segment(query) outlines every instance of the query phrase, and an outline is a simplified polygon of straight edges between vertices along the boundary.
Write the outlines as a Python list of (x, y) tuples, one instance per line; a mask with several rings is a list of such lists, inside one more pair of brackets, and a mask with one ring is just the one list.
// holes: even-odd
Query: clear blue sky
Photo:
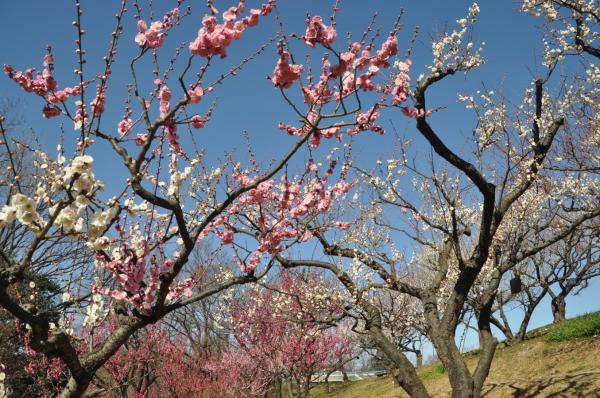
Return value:
[[(538, 26), (541, 22), (519, 12), (519, 2), (511, 0), (482, 0), (480, 19), (475, 36), (476, 41), (484, 41), (486, 64), (468, 76), (458, 75), (440, 85), (429, 98), (430, 106), (448, 107), (432, 117), (432, 122), (454, 149), (459, 150), (474, 126), (474, 119), (456, 100), (456, 93), (471, 93), (483, 87), (496, 90), (517, 101), (520, 93), (540, 69), (541, 37)], [(293, 123), (296, 119), (266, 77), (271, 74), (276, 60), (276, 49), (272, 47), (241, 72), (237, 78), (228, 80), (202, 102), (207, 106), (213, 98), (219, 102), (212, 122), (196, 136), (210, 157), (222, 157), (225, 151), (236, 147), (238, 157), (243, 160), (246, 154), (241, 132), (247, 130), (259, 159), (276, 159), (291, 143), (289, 138), (276, 128), (279, 121)], [(77, 67), (74, 51), (75, 29), (70, 25), (75, 15), (73, 1), (20, 0), (0, 2), (2, 49), (0, 63), (8, 63), (20, 70), (30, 67), (40, 68), (46, 45), (53, 45), (57, 71), (56, 76), (60, 86), (74, 85), (76, 81), (72, 71)], [(423, 65), (430, 62), (430, 35), (443, 30), (445, 26), (464, 16), (471, 2), (462, 0), (425, 0), (417, 1), (369, 0), (345, 0), (338, 18), (338, 40), (343, 40), (343, 32), (352, 31), (356, 36), (362, 32), (375, 11), (379, 13), (377, 24), (385, 32), (389, 31), (400, 9), (404, 7), (403, 30), (400, 35), (400, 53), (404, 52), (415, 26), (420, 26), (421, 31), (414, 49), (414, 79), (423, 69)], [(87, 32), (84, 38), (89, 68), (93, 74), (106, 50), (120, 0), (83, 0), (83, 25)], [(105, 129), (115, 131), (123, 112), (123, 99), (129, 76), (125, 71), (128, 61), (137, 50), (134, 42), (135, 26), (133, 7), (129, 7), (114, 76), (108, 91), (109, 100), (103, 124)], [(57, 118), (47, 122), (41, 116), (41, 101), (33, 95), (27, 95), (5, 76), (0, 76), (0, 95), (19, 99), (27, 122), (50, 148), (55, 145), (59, 132)], [(262, 19), (258, 27), (247, 30), (242, 40), (231, 45), (227, 59), (217, 61), (215, 71), (224, 71), (257, 48), (278, 30), (273, 18)], [(304, 32), (306, 12), (329, 16), (332, 1), (318, 0), (279, 0), (280, 10), (288, 32)], [(358, 137), (355, 146), (360, 162), (369, 168), (376, 157), (386, 158), (394, 144), (393, 133), (382, 136), (365, 134)], [(165, 47), (172, 48), (178, 43), (192, 41), (205, 11), (205, 1), (189, 1), (194, 13), (167, 38)], [(580, 296), (569, 299), (568, 314), (572, 315), (596, 309), (600, 298), (598, 283), (593, 283)], [(96, 174), (109, 184), (124, 172), (109, 162), (108, 149), (99, 144), (94, 150), (98, 165)], [(393, 118), (394, 124), (403, 135), (415, 136), (414, 124), (408, 119), (398, 115), (386, 115), (386, 119)], [(531, 322), (533, 327), (549, 322), (548, 303), (544, 303)], [(155, 0), (157, 16), (174, 6), (175, 1)], [(215, 5), (223, 10), (234, 2), (215, 0)], [(151, 87), (151, 75), (141, 76), (146, 88)], [(162, 66), (171, 54), (163, 51)], [(258, 2), (248, 0), (248, 7), (256, 7)], [(66, 134), (72, 134), (71, 125), (65, 125)], [(322, 55), (320, 51), (313, 54), (316, 59)]]

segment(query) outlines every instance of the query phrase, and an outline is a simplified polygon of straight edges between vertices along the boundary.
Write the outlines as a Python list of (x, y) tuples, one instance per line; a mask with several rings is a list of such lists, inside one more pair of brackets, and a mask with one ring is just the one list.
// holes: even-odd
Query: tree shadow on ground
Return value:
[(555, 398), (563, 397), (588, 398), (600, 398), (600, 385), (598, 382), (600, 378), (600, 370), (593, 370), (543, 378), (502, 383), (496, 383), (492, 382), (486, 383), (481, 397), (489, 397), (493, 394), (495, 395), (499, 393), (503, 396), (518, 398), (550, 397)]

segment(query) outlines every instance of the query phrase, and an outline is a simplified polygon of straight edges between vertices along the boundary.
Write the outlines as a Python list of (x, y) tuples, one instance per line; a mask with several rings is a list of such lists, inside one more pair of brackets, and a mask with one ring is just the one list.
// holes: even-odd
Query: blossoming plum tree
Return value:
[[(275, 121), (277, 128), (295, 140), (279, 159), (262, 168), (251, 150), (247, 168), (229, 156), (222, 163), (211, 163), (193, 135), (196, 130), (209, 128), (215, 105), (205, 105), (224, 80), (238, 75), (247, 64), (267, 50), (268, 43), (234, 67), (210, 77), (236, 41), (273, 12), (275, 0), (269, 0), (248, 10), (243, 0), (221, 13), (210, 0), (198, 31), (169, 58), (164, 55), (171, 35), (196, 11), (177, 0), (174, 8), (160, 14), (132, 0), (133, 20), (129, 20), (128, 1), (122, 0), (100, 73), (92, 76), (86, 54), (81, 3), (76, 1), (76, 82), (58, 82), (54, 53), (49, 47), (40, 72), (4, 65), (5, 74), (25, 91), (40, 97), (43, 117), (72, 123), (76, 132), (73, 139), (56, 137), (58, 155), (8, 135), (1, 119), (2, 149), (11, 163), (15, 152), (28, 151), (32, 189), (23, 186), (13, 164), (7, 203), (0, 210), (0, 228), (21, 227), (27, 234), (26, 245), (14, 252), (0, 251), (0, 305), (26, 327), (29, 348), (61, 366), (67, 375), (61, 397), (83, 396), (99, 370), (111, 362), (131, 337), (173, 312), (238, 285), (260, 280), (277, 263), (285, 268), (314, 266), (332, 271), (353, 301), (339, 310), (358, 319), (353, 328), (367, 334), (396, 367), (396, 380), (413, 397), (429, 396), (412, 365), (383, 323), (379, 291), (412, 304), (409, 313), (392, 319), (418, 320), (448, 371), (454, 397), (480, 397), (497, 342), (491, 333), (491, 314), (501, 280), (511, 268), (568, 237), (578, 227), (597, 217), (598, 103), (598, 68), (588, 63), (582, 76), (568, 76), (554, 87), (556, 66), (571, 51), (595, 57), (597, 12), (593, 1), (524, 1), (523, 10), (571, 25), (558, 43), (560, 55), (549, 46), (544, 60), (548, 69), (527, 88), (515, 110), (488, 91), (477, 97), (459, 94), (458, 99), (476, 114), (471, 155), (461, 155), (434, 125), (436, 109), (427, 103), (432, 89), (459, 72), (466, 73), (483, 64), (482, 47), (472, 44), (473, 29), (480, 11), (477, 5), (432, 43), (432, 61), (423, 75), (411, 80), (411, 50), (399, 55), (400, 18), (383, 38), (372, 22), (361, 36), (340, 45), (336, 20), (340, 2), (335, 2), (331, 19), (309, 15), (303, 35), (278, 33), (277, 60), (269, 80), (300, 121)], [(298, 363), (283, 368), (301, 385), (308, 385), (307, 374), (324, 364), (317, 339), (301, 346), (271, 319), (286, 315), (273, 308), (257, 308), (251, 318), (245, 309), (238, 313), (236, 335), (241, 351), (220, 356), (214, 366), (235, 362), (266, 367), (245, 391), (262, 391), (273, 378), (273, 363), (296, 357)], [(93, 272), (58, 259), (43, 263), (67, 271), (54, 274), (63, 289), (58, 323), (45, 318), (33, 298), (13, 294), (12, 286), (28, 282), (34, 263), (48, 255), (47, 246), (61, 239), (73, 239), (78, 250), (94, 255)], [(433, 159), (412, 160), (410, 142), (401, 140), (395, 156), (371, 170), (354, 169), (350, 137), (367, 132), (384, 133), (382, 114), (388, 112), (413, 119), (420, 138), (431, 148)], [(213, 239), (219, 243), (216, 252), (230, 252), (239, 270), (220, 269), (207, 279), (195, 277), (190, 264), (195, 248)], [(475, 371), (469, 371), (454, 338), (467, 308), (475, 311), (482, 353)], [(118, 45), (123, 45), (125, 24), (137, 25), (135, 36), (128, 39), (138, 48), (126, 71), (115, 70)], [(98, 159), (119, 164), (127, 176), (107, 187), (96, 177)], [(118, 106), (107, 87), (124, 71), (130, 78), (126, 96)], [(312, 239), (319, 243), (323, 257), (306, 259), (294, 247)], [(121, 121), (106, 127), (104, 115), (115, 106), (123, 110)], [(415, 244), (409, 259), (394, 239), (403, 234)], [(307, 52), (325, 51), (314, 60), (301, 63), (295, 39)], [(291, 158), (302, 151), (309, 160), (294, 174)], [(326, 142), (344, 142), (343, 155), (335, 148), (323, 154)], [(278, 339), (277, 352), (260, 340), (266, 334)], [(110, 319), (110, 333), (95, 332)], [(108, 156), (97, 149), (100, 142), (111, 148)], [(351, 198), (350, 191), (358, 185), (362, 189)], [(336, 346), (325, 338), (322, 347)], [(530, 215), (535, 204), (541, 212)], [(572, 150), (585, 143), (583, 152)], [(403, 181), (413, 182), (408, 191)]]
[(256, 286), (247, 287), (240, 297), (229, 306), (228, 323), (234, 338), (232, 346), (221, 355), (212, 359), (213, 365), (209, 367), (217, 379), (217, 384), (222, 386), (221, 391), (238, 396), (261, 396), (273, 389), (281, 389), (281, 381), (286, 379), (289, 386), (296, 385), (297, 396), (308, 397), (312, 377), (319, 371), (326, 372), (339, 363), (344, 363), (354, 358), (358, 347), (355, 335), (347, 327), (335, 326), (335, 322), (343, 316), (344, 292), (332, 290), (332, 285), (327, 283), (319, 273), (311, 272), (306, 274), (290, 271), (278, 276), (275, 280)]
[[(211, 82), (208, 72), (246, 32), (272, 13), (276, 1), (269, 0), (248, 10), (244, 0), (220, 13), (211, 0), (197, 35), (189, 38), (188, 49), (175, 47), (175, 57), (164, 59), (170, 33), (184, 23), (194, 10), (179, 1), (159, 18), (150, 1), (146, 11), (137, 0), (130, 3), (134, 13), (132, 22), (126, 0), (121, 1), (106, 54), (100, 62), (102, 72), (92, 76), (84, 38), (84, 14), (80, 1), (75, 4), (76, 59), (75, 82), (59, 82), (56, 73), (59, 64), (49, 46), (41, 71), (4, 65), (4, 73), (26, 92), (39, 97), (43, 117), (73, 124), (75, 136), (56, 137), (58, 155), (7, 135), (1, 118), (2, 147), (9, 159), (18, 149), (28, 151), (31, 161), (32, 192), (24, 189), (14, 167), (8, 202), (0, 210), (0, 227), (22, 226), (28, 233), (28, 244), (19, 251), (0, 255), (0, 305), (27, 327), (30, 349), (63, 364), (69, 376), (59, 396), (70, 397), (83, 395), (99, 369), (113, 357), (132, 335), (180, 308), (216, 294), (232, 286), (258, 280), (268, 272), (275, 256), (313, 237), (307, 220), (329, 212), (333, 200), (346, 194), (354, 184), (347, 180), (347, 166), (335, 177), (336, 162), (332, 154), (325, 171), (314, 157), (322, 139), (339, 139), (368, 130), (384, 132), (376, 123), (379, 108), (390, 94), (398, 106), (406, 99), (406, 73), (390, 83), (378, 70), (388, 68), (397, 51), (396, 26), (377, 53), (373, 44), (362, 38), (335, 59), (340, 63), (333, 66), (325, 56), (318, 82), (300, 65), (294, 63), (287, 40), (278, 42), (279, 58), (271, 79), (289, 103), (286, 91), (297, 85), (307, 102), (304, 110), (292, 105), (301, 120), (297, 126), (280, 124), (279, 128), (296, 138), (287, 151), (266, 169), (254, 161), (247, 169), (231, 158), (219, 164), (208, 164), (192, 133), (208, 126), (214, 105), (204, 105), (221, 82), (238, 74), (254, 58), (266, 51), (267, 44)], [(75, 266), (59, 276), (63, 289), (59, 322), (49, 322), (29, 298), (12, 295), (10, 287), (27, 280), (33, 263), (47, 254), (46, 245), (64, 237), (80, 243), (78, 249), (93, 254), (95, 268), (91, 272)], [(187, 276), (186, 266), (196, 245), (213, 237), (221, 242), (217, 250), (231, 249), (240, 271), (218, 273), (210, 283)], [(313, 16), (304, 39), (308, 45), (330, 46), (335, 40), (335, 29)], [(94, 174), (99, 158), (108, 164), (119, 164), (128, 176), (108, 187)], [(139, 48), (127, 71), (116, 70), (117, 48), (129, 39)], [(114, 329), (101, 340), (89, 340), (89, 350), (78, 350), (78, 338), (93, 336), (96, 327), (113, 315), (116, 319)], [(129, 74), (130, 82), (123, 102), (111, 97), (108, 88), (116, 74)], [(309, 146), (311, 162), (295, 177), (286, 167), (292, 157)], [(104, 115), (124, 103), (122, 120), (115, 126), (106, 125)], [(248, 245), (247, 226), (250, 219), (258, 232), (250, 236), (258, 242), (254, 248)], [(138, 27), (134, 38), (124, 37), (124, 26), (131, 23)], [(360, 98), (360, 90), (378, 93), (379, 99)], [(112, 149), (110, 155), (97, 150), (100, 141)], [(348, 224), (332, 220), (332, 226), (345, 230)], [(62, 267), (61, 258), (48, 266)], [(85, 274), (91, 283), (78, 283)], [(144, 68), (144, 60), (153, 65), (151, 69)]]
[[(479, 397), (490, 368), (497, 342), (491, 332), (491, 315), (502, 276), (518, 264), (569, 237), (575, 229), (598, 218), (598, 179), (592, 161), (597, 158), (598, 145), (586, 145), (584, 153), (574, 151), (587, 161), (577, 167), (568, 167), (577, 161), (564, 143), (589, 138), (597, 131), (592, 110), (582, 124), (580, 98), (593, 109), (598, 86), (593, 67), (556, 83), (558, 88), (551, 88), (557, 59), (549, 61), (547, 71), (526, 88), (518, 106), (510, 110), (505, 101), (487, 90), (477, 96), (459, 95), (458, 99), (476, 114), (473, 141), (467, 143), (473, 155), (462, 155), (452, 148), (452, 142), (433, 126), (432, 107), (427, 105), (428, 92), (443, 81), (460, 72), (466, 73), (482, 64), (481, 49), (471, 42), (472, 30), (480, 9), (474, 3), (466, 18), (457, 20), (457, 28), (444, 33), (432, 43), (433, 60), (428, 72), (420, 76), (412, 90), (404, 76), (410, 62), (397, 63), (396, 76), (403, 80), (403, 98), (414, 100), (414, 106), (401, 108), (404, 114), (415, 118), (418, 134), (430, 146), (433, 156), (430, 160), (415, 158), (408, 140), (399, 143), (396, 155), (371, 171), (357, 170), (365, 184), (365, 194), (342, 203), (340, 213), (357, 215), (343, 236), (329, 229), (326, 223), (315, 220), (310, 225), (328, 259), (276, 256), (284, 267), (316, 267), (330, 270), (351, 294), (364, 323), (360, 325), (397, 368), (396, 380), (412, 397), (430, 396), (408, 358), (385, 333), (381, 309), (370, 300), (380, 290), (389, 290), (413, 297), (421, 302), (426, 334), (448, 372), (453, 397)], [(481, 352), (475, 370), (468, 369), (456, 340), (457, 329), (470, 307), (476, 316)], [(412, 256), (406, 257), (396, 239), (401, 234), (413, 242)], [(412, 192), (402, 181), (412, 181)], [(560, 136), (561, 131), (578, 132)]]

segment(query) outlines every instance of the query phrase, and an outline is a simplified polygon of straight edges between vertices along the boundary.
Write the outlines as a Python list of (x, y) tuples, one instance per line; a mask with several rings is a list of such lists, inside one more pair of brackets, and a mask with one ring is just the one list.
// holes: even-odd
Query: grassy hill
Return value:
[[(559, 325), (541, 328), (531, 332), (526, 341), (509, 346), (499, 346), (494, 359), (489, 377), (484, 388), (484, 397), (489, 398), (520, 397), (579, 397), (583, 398), (600, 397), (600, 311), (568, 320)], [(394, 398), (407, 396), (399, 387), (395, 387), (390, 376), (376, 379), (366, 380), (333, 385), (331, 393), (327, 394), (324, 386), (316, 386), (311, 393), (312, 398)], [(434, 363), (422, 368), (419, 373), (431, 395), (435, 397), (450, 397), (450, 391), (447, 376), (441, 363)], [(474, 368), (477, 357), (477, 352), (465, 354), (470, 367)]]

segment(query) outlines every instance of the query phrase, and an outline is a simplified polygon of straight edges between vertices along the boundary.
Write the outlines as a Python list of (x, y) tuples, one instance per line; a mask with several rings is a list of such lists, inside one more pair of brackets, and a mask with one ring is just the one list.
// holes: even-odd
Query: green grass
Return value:
[(553, 342), (559, 342), (572, 340), (578, 338), (595, 336), (596, 335), (600, 335), (600, 312), (594, 312), (566, 320), (551, 328), (546, 335), (546, 340)]
[(420, 378), (424, 381), (434, 380), (440, 378), (446, 374), (446, 369), (444, 365), (440, 363), (436, 363), (429, 366), (423, 370), (420, 374)]

